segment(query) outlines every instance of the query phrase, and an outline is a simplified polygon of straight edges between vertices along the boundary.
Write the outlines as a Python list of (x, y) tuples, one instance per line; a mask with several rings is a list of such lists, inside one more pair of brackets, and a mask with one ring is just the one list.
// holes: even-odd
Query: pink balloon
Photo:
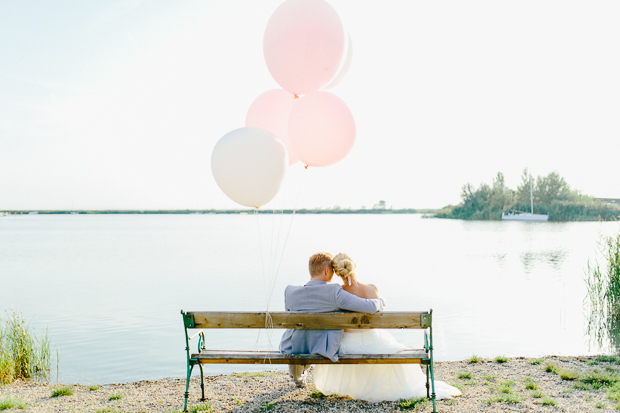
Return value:
[(305, 95), (296, 102), (290, 114), (288, 131), (290, 144), (300, 161), (310, 166), (329, 166), (343, 159), (350, 151), (355, 141), (356, 129), (352, 113), (342, 99), (331, 93), (322, 91)]
[(279, 89), (274, 89), (263, 93), (254, 100), (250, 107), (246, 116), (245, 126), (261, 128), (270, 132), (283, 142), (287, 150), (289, 158), (289, 165), (292, 165), (298, 161), (290, 145), (288, 137), (288, 122), (290, 113), (296, 100), (293, 94), (285, 90)]
[(319, 90), (330, 82), (338, 70), (344, 52), (345, 38), (343, 25), (336, 11), (324, 0), (287, 0), (276, 9), (268, 22), (264, 35), (263, 48), (266, 64), (272, 76), (281, 87), (296, 95), (306, 94)]

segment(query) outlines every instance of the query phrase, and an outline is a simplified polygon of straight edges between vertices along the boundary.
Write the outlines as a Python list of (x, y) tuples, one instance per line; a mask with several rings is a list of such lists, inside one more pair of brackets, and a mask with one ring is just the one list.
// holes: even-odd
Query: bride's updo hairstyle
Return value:
[(354, 272), (355, 266), (350, 256), (344, 253), (338, 253), (332, 260), (332, 266), (335, 273), (342, 278), (344, 282), (350, 284), (350, 277), (354, 276)]

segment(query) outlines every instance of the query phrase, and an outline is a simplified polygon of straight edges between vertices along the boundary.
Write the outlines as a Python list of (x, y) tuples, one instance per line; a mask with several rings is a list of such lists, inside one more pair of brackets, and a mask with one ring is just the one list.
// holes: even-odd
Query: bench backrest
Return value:
[(266, 312), (195, 312), (191, 311), (186, 313), (182, 311), (186, 328), (260, 328), (330, 330), (339, 329), (368, 329), (373, 328), (396, 329), (425, 329), (431, 327), (432, 321), (431, 312), (383, 312), (371, 314), (346, 312), (311, 313), (291, 312), (269, 312), (269, 319)]

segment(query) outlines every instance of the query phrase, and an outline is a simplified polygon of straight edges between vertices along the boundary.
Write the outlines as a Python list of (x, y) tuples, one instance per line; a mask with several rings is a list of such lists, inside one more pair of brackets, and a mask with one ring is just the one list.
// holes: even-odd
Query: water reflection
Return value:
[(553, 270), (557, 271), (561, 270), (563, 264), (568, 256), (568, 251), (561, 249), (555, 249), (553, 250), (531, 251), (522, 253), (520, 257), (525, 273), (528, 274), (535, 268), (540, 266), (540, 264), (548, 264)]
[(620, 319), (605, 313), (604, 311), (592, 311), (589, 315), (586, 333), (590, 339), (590, 347), (597, 347), (601, 349), (605, 349), (609, 352), (616, 354), (620, 354)]

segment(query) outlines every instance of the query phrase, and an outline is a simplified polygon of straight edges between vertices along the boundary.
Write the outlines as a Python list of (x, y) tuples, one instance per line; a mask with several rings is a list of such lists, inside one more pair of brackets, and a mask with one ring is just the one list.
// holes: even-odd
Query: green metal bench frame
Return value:
[[(279, 312), (187, 312), (181, 310), (185, 331), (187, 362), (187, 376), (185, 393), (184, 412), (187, 412), (190, 379), (194, 366), (200, 367), (202, 397), (200, 401), (205, 401), (203, 364), (401, 364), (412, 363), (424, 365), (426, 369), (426, 379), (427, 397), (432, 401), (433, 413), (437, 413), (434, 377), (433, 356), (432, 309), (428, 312), (383, 312), (371, 314), (344, 312), (315, 313)], [(339, 355), (339, 359), (336, 363), (319, 355), (308, 355), (304, 354), (284, 355), (274, 351), (249, 351), (207, 350), (204, 331), (198, 331), (191, 336), (187, 330), (215, 328), (264, 328), (267, 324), (269, 328), (286, 329), (312, 329), (317, 330), (382, 328), (389, 329), (424, 329), (424, 349), (407, 351), (395, 354)], [(198, 337), (197, 353), (190, 353), (189, 341)]]

